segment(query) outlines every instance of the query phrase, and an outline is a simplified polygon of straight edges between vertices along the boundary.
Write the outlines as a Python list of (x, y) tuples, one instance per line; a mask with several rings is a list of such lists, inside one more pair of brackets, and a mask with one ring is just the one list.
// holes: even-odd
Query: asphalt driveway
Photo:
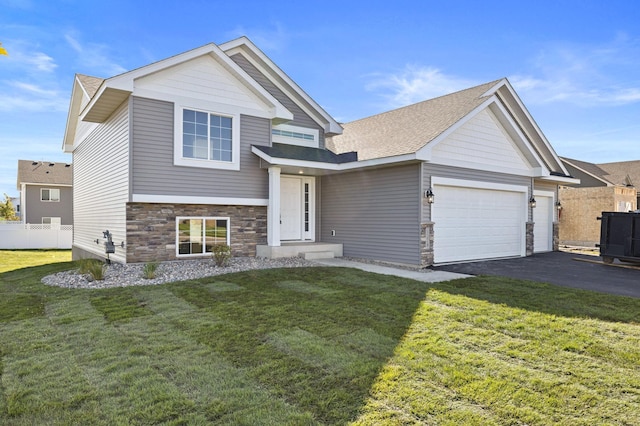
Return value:
[(624, 268), (581, 261), (575, 259), (591, 260), (600, 261), (599, 257), (563, 252), (548, 252), (522, 258), (495, 260), (439, 266), (432, 268), (436, 270), (454, 272), (473, 275), (483, 275), (504, 276), (554, 284), (561, 286), (576, 288), (632, 297), (640, 298), (640, 270)]

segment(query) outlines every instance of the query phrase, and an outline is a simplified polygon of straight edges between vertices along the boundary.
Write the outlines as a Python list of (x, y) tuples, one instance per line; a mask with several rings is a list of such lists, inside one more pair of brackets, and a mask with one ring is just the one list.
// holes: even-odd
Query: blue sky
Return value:
[(211, 42), (220, 44), (245, 34), (337, 120), (346, 122), (506, 76), (559, 155), (597, 163), (640, 159), (640, 2), (635, 0), (513, 1), (347, 1), (150, 1), (0, 0), (0, 41), (10, 56), (0, 56), (0, 191), (15, 195), (17, 159), (71, 162), (71, 156), (60, 151), (75, 72), (106, 78)]

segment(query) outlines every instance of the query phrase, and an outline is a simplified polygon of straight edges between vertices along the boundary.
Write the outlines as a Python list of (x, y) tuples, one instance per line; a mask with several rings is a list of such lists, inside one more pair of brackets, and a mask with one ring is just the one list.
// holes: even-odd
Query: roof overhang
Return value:
[(135, 93), (135, 80), (150, 75), (205, 55), (209, 55), (221, 65), (226, 70), (236, 78), (251, 92), (264, 103), (268, 105), (272, 111), (272, 119), (286, 121), (293, 119), (293, 114), (288, 109), (261, 86), (225, 54), (217, 45), (212, 43), (154, 63), (119, 75), (105, 80), (91, 100), (80, 114), (80, 120), (94, 122), (104, 122), (130, 95)]
[[(461, 119), (419, 150), (417, 151), (416, 155), (418, 159), (428, 162), (432, 162), (433, 149), (440, 143), (446, 140), (450, 135), (463, 126), (480, 112), (488, 108), (500, 123), (503, 128), (517, 147), (524, 160), (528, 163), (530, 167), (526, 175), (533, 177), (543, 177), (550, 176), (551, 172), (544, 161), (538, 154), (527, 137), (504, 106), (502, 101), (494, 94), (489, 94), (488, 98)], [(524, 170), (503, 168), (497, 170), (491, 169), (491, 170), (505, 173), (522, 175)], [(477, 164), (472, 167), (482, 169), (482, 164)]]
[(251, 151), (267, 164), (267, 166), (279, 166), (285, 173), (316, 176), (351, 171), (365, 168), (384, 167), (395, 165), (421, 162), (419, 161), (414, 154), (410, 154), (366, 160), (343, 163), (333, 163), (276, 157), (269, 155), (253, 145)]

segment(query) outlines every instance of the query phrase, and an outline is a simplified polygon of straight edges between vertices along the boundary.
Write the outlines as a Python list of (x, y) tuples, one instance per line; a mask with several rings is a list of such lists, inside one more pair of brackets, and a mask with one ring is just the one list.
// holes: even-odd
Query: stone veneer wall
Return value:
[(127, 238), (126, 243), (127, 263), (176, 260), (176, 217), (230, 217), (230, 241), (233, 256), (256, 256), (256, 244), (266, 244), (267, 238), (267, 206), (194, 205), (137, 203), (127, 203), (126, 212), (126, 220)]
[(433, 265), (434, 261), (434, 253), (433, 249), (434, 237), (433, 230), (434, 222), (426, 222), (421, 224), (420, 253), (421, 257), (421, 267), (424, 268)]
[(534, 223), (532, 222), (527, 222), (526, 225), (526, 256), (532, 256), (534, 252)]

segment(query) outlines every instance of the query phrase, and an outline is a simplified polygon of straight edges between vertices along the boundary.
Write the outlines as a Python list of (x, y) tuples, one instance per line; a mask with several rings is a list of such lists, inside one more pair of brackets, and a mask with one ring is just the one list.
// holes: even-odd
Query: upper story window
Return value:
[(54, 202), (59, 202), (60, 200), (60, 189), (54, 188), (41, 188), (41, 201)]
[(272, 126), (272, 142), (318, 148), (319, 146), (319, 131), (316, 129), (306, 128), (290, 125), (283, 124), (279, 125)]
[(232, 162), (232, 118), (193, 110), (183, 109), (183, 157), (208, 160)]
[(174, 161), (175, 165), (233, 170), (239, 170), (239, 123), (237, 115), (230, 115), (189, 108), (177, 107), (176, 112), (176, 131), (175, 138)]

